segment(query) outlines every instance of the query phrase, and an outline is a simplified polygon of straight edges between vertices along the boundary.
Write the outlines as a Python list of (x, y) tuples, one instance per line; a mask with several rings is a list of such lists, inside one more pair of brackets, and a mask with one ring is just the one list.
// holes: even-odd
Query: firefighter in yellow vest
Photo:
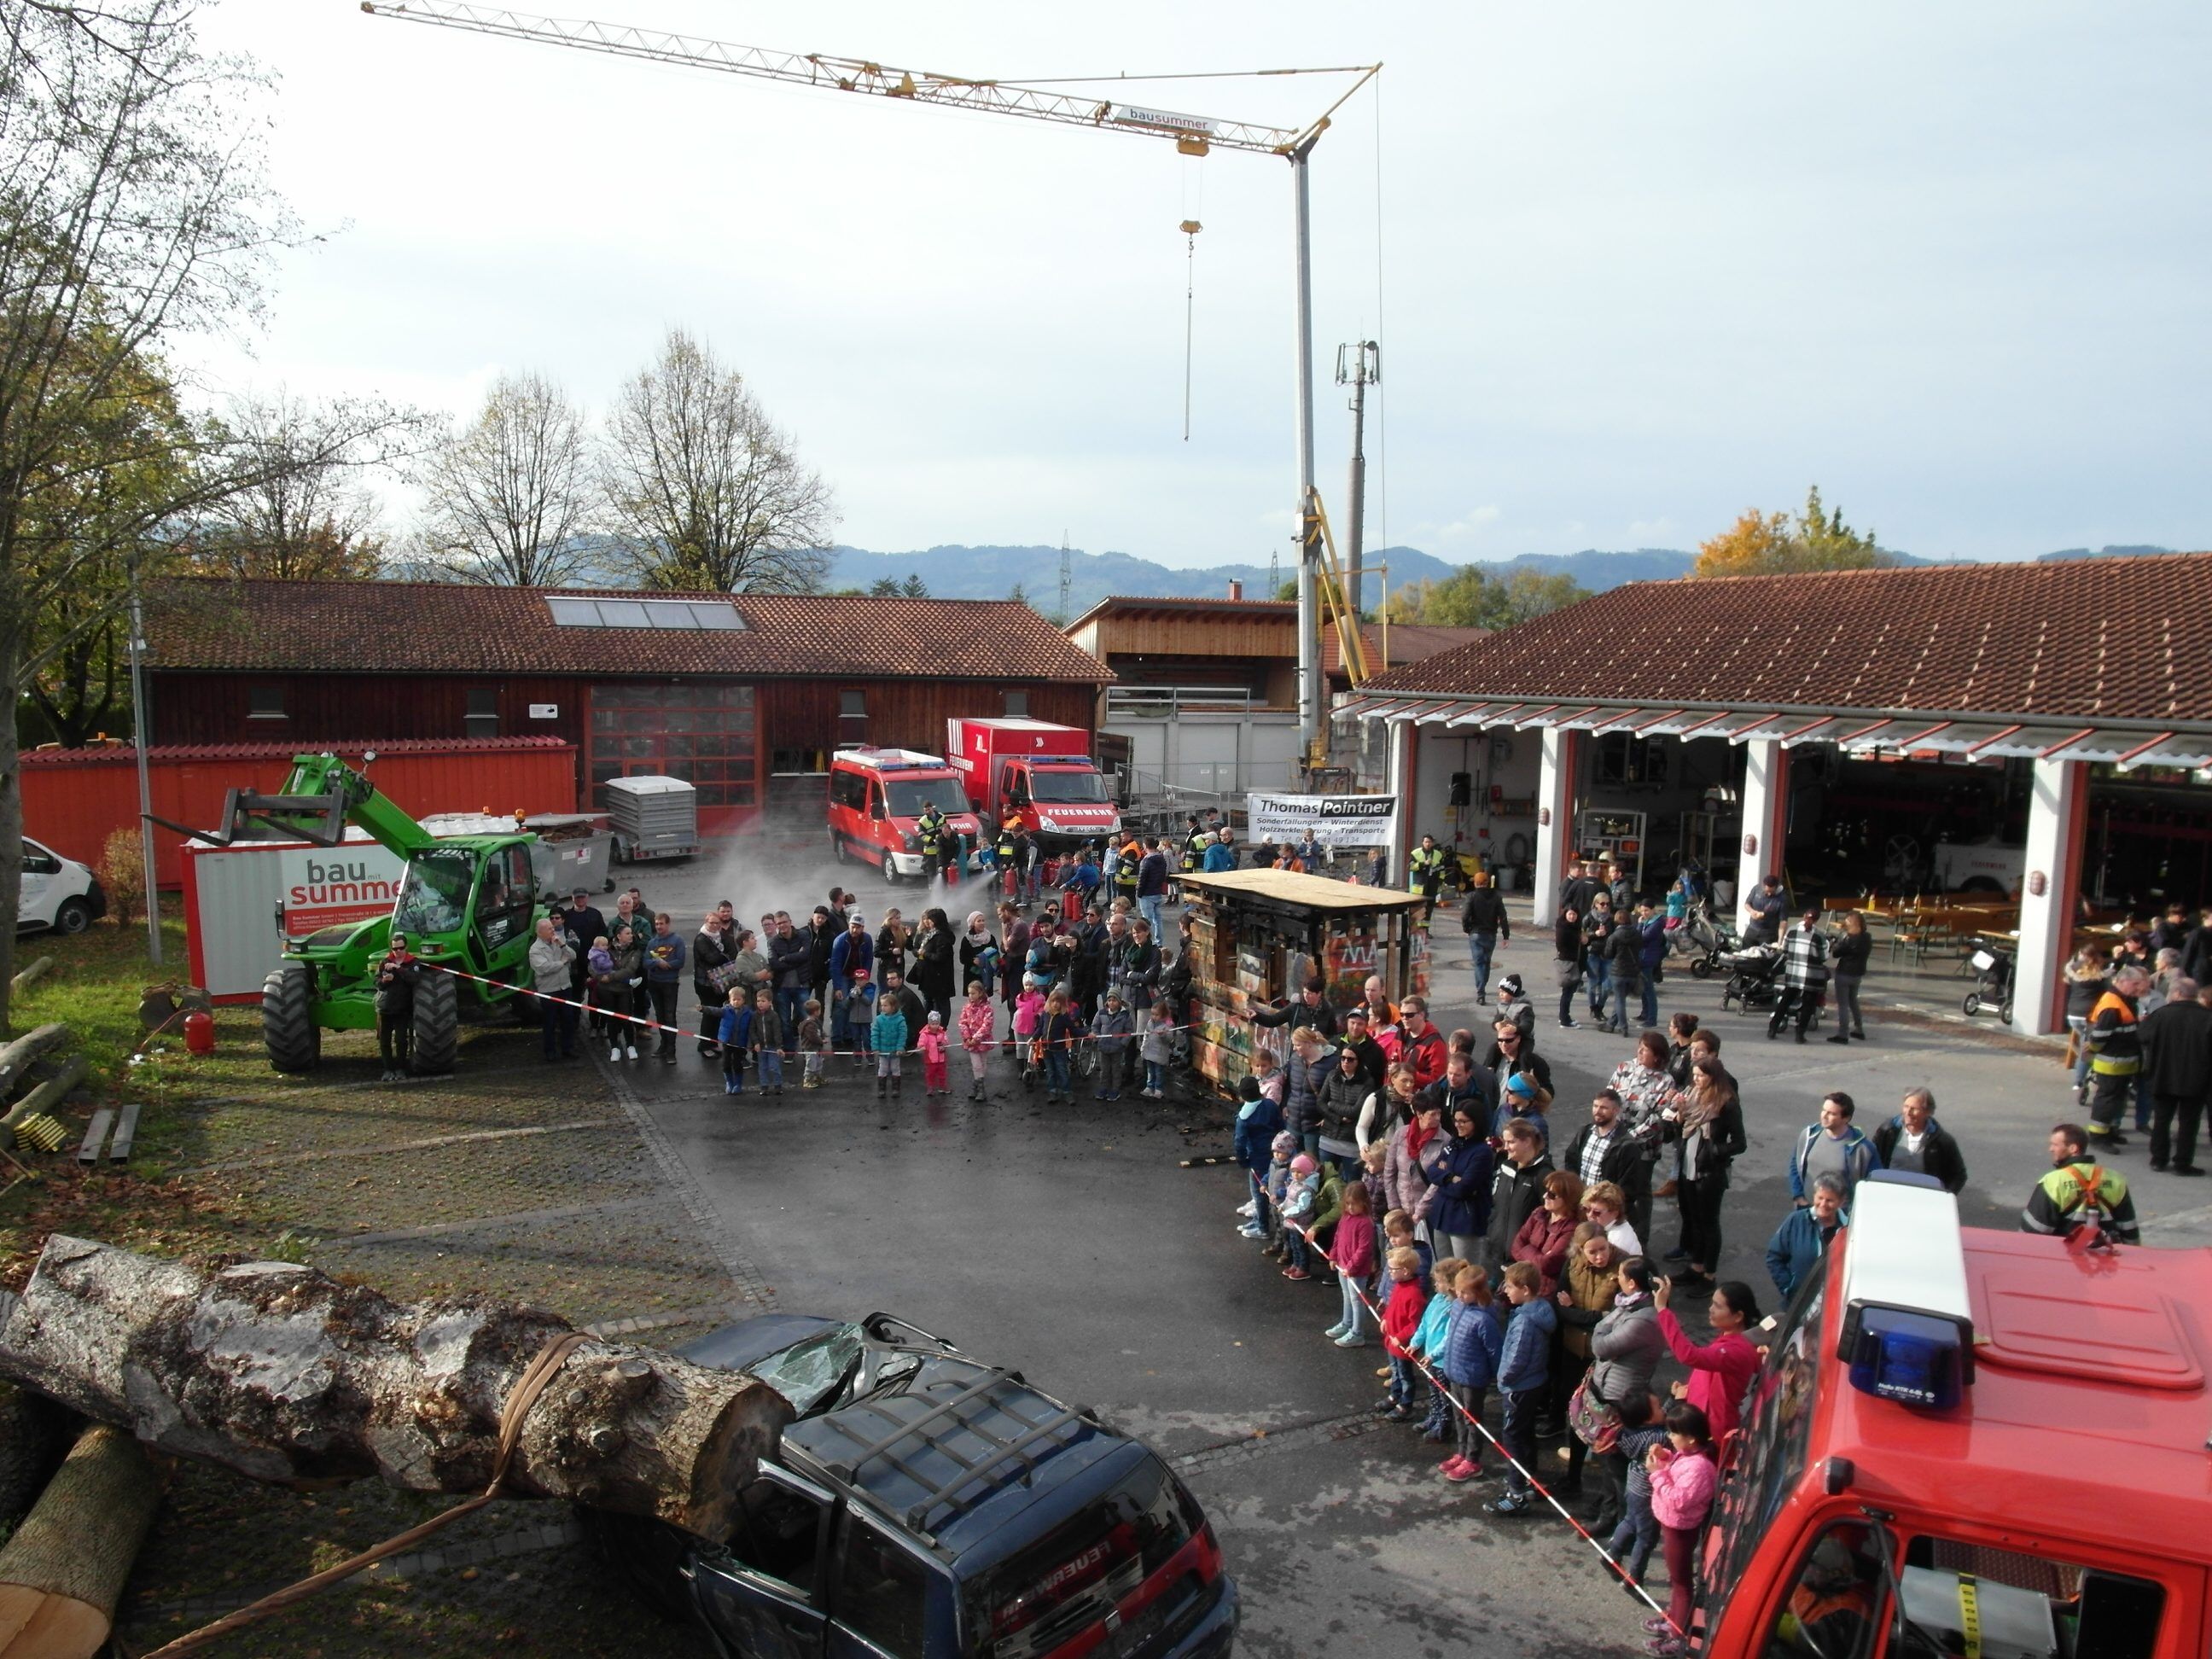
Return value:
[(1139, 883), (1139, 866), (1144, 855), (1142, 846), (1133, 837), (1121, 849), (1112, 877), (1117, 896), (1128, 897), (1133, 905)]
[(2060, 1124), (2050, 1134), (2050, 1152), (2053, 1166), (2033, 1188), (2022, 1215), (2021, 1231), (2066, 1237), (2093, 1224), (2114, 1242), (2136, 1244), (2141, 1240), (2132, 1196), (2124, 1176), (2098, 1164), (2087, 1150), (2090, 1136), (2081, 1125)]
[(1208, 833), (1201, 829), (1199, 814), (1188, 814), (1188, 827), (1182, 845), (1180, 858), (1180, 870), (1185, 873), (1199, 869)]
[(928, 802), (917, 820), (918, 848), (923, 861), (923, 874), (927, 877), (935, 877), (940, 864), (943, 846), (948, 832), (946, 821), (935, 802)]
[(1410, 854), (1409, 862), (1412, 890), (1420, 893), (1431, 913), (1437, 899), (1445, 872), (1447, 854), (1437, 846), (1433, 835), (1424, 835), (1420, 845)]
[(2142, 1054), (2139, 1019), (2140, 1000), (2150, 988), (2150, 976), (2139, 967), (2122, 967), (2090, 1012), (2087, 1036), (2092, 1050), (2091, 1070), (2094, 1085), (2087, 1128), (2094, 1145), (2118, 1149), (2128, 1144), (2121, 1127), (2136, 1097)]

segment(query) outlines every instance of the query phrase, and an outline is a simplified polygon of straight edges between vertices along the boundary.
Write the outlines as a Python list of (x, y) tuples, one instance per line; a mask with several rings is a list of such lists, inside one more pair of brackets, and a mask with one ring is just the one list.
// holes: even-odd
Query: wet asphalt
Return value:
[[(1182, 1160), (1230, 1151), (1227, 1106), (1196, 1097), (1048, 1107), (1000, 1061), (987, 1103), (966, 1102), (963, 1063), (956, 1057), (954, 1097), (924, 1099), (915, 1074), (894, 1102), (842, 1060), (823, 1090), (732, 1100), (687, 1042), (676, 1065), (625, 1067), (630, 1086), (784, 1308), (849, 1317), (881, 1309), (909, 1319), (1142, 1437), (1174, 1461), (1212, 1516), (1246, 1600), (1243, 1652), (1290, 1656), (1346, 1639), (1438, 1659), (1474, 1650), (1539, 1656), (1640, 1652), (1645, 1613), (1556, 1515), (1505, 1521), (1481, 1512), (1496, 1480), (1451, 1488), (1433, 1473), (1443, 1453), (1409, 1427), (1376, 1424), (1378, 1350), (1338, 1351), (1320, 1334), (1338, 1316), (1334, 1289), (1289, 1283), (1234, 1231), (1242, 1178), (1235, 1167), (1182, 1168)], [(1870, 1130), (1908, 1086), (1929, 1084), (1975, 1174), (1961, 1206), (1972, 1224), (2009, 1227), (2042, 1163), (2042, 1134), (2070, 1108), (2050, 1048), (1869, 1003), (1875, 1042), (1847, 1048), (1765, 1039), (1763, 1020), (1718, 1009), (1720, 984), (1674, 975), (1662, 990), (1661, 1015), (1687, 1006), (1724, 1035), (1723, 1057), (1742, 1082), (1750, 1140), (1726, 1210), (1723, 1275), (1744, 1279), (1772, 1300), (1762, 1255), (1767, 1235), (1788, 1209), (1787, 1152), (1827, 1088), (1850, 1087)], [(1629, 1046), (1594, 1029), (1559, 1030), (1547, 942), (1504, 947), (1492, 974), (1521, 971), (1538, 996), (1540, 1045), (1554, 1066), (1561, 1137)], [(1455, 927), (1440, 927), (1434, 1013), (1443, 1026), (1473, 1023), (1472, 984)], [(730, 884), (728, 872), (698, 870), (680, 884), (657, 877), (653, 893), (705, 898)], [(872, 882), (861, 890), (872, 921), (886, 899), (918, 909), (912, 889), (888, 895)], [(2171, 1195), (2145, 1182), (2146, 1208), (2203, 1200), (2181, 1182)], [(1662, 1201), (1654, 1224), (1659, 1249), (1674, 1243), (1673, 1206)]]

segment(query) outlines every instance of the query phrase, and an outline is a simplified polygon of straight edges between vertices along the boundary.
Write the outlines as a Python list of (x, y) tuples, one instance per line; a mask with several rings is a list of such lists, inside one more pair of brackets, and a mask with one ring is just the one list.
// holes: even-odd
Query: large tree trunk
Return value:
[[(0, 618), (0, 1038), (10, 1033), (15, 955), (15, 932), (21, 896), (22, 824), (18, 743), (18, 708), (22, 692), (21, 630), (27, 623), (21, 615)], [(0, 535), (0, 582), (13, 573), (5, 543), (13, 538)], [(10, 584), (10, 607), (20, 602)]]
[[(49, 1238), (34, 1274), (0, 1336), (0, 1370), (97, 1419), (128, 1427), (146, 1444), (283, 1485), (324, 1485), (374, 1476), (405, 1490), (480, 1492), (491, 1479), (501, 1404), (535, 1354), (569, 1325), (544, 1310), (451, 1299), (408, 1306), (289, 1263), (251, 1262), (213, 1273), (58, 1234)], [(751, 1377), (617, 1342), (590, 1341), (569, 1357), (530, 1412), (507, 1475), (507, 1491), (660, 1519), (708, 1538), (727, 1535), (732, 1500), (793, 1414), (781, 1395)]]
[(96, 1424), (84, 1431), (22, 1524), (0, 1551), (0, 1659), (91, 1659), (107, 1642), (116, 1606), (159, 1504), (163, 1482), (137, 1442), (115, 1428)]

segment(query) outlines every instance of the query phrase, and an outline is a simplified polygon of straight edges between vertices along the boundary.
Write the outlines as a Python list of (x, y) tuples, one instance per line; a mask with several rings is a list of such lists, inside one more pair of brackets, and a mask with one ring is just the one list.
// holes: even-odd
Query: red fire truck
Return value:
[(1058, 851), (1118, 834), (1121, 821), (1104, 782), (1090, 755), (1090, 737), (1084, 730), (1025, 718), (952, 718), (948, 720), (947, 758), (964, 778), (969, 800), (994, 830), (1007, 819), (1018, 819), (1047, 850)]
[(940, 757), (916, 751), (864, 746), (836, 750), (832, 757), (828, 791), (828, 828), (834, 854), (841, 863), (851, 858), (878, 865), (887, 880), (921, 879), (934, 872), (938, 861), (927, 855), (921, 818), (933, 804), (944, 819), (943, 836), (957, 839), (963, 851), (979, 845), (980, 823), (969, 809), (960, 775)]
[(1781, 1318), (1776, 1342), (1751, 1394), (1744, 1446), (1724, 1481), (1705, 1554), (1698, 1652), (1727, 1659), (1894, 1659), (1894, 1656), (1969, 1656), (1973, 1659), (2204, 1659), (2212, 1650), (2212, 1250), (2083, 1248), (2081, 1241), (1960, 1228), (1955, 1198), (1908, 1175), (1863, 1182), (1824, 1273), (1812, 1276)]

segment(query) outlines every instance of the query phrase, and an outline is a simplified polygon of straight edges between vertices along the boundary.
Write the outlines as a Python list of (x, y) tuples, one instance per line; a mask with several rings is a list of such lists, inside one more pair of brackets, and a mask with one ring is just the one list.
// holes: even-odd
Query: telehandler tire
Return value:
[(286, 962), (268, 975), (264, 981), (262, 1010), (264, 1045), (272, 1068), (281, 1073), (298, 1074), (313, 1072), (319, 1064), (321, 1032), (313, 1011), (313, 975), (306, 963)]
[(410, 1072), (417, 1075), (447, 1073), (453, 1070), (457, 1056), (459, 1026), (459, 981), (448, 974), (426, 969), (416, 986), (413, 1000)]

